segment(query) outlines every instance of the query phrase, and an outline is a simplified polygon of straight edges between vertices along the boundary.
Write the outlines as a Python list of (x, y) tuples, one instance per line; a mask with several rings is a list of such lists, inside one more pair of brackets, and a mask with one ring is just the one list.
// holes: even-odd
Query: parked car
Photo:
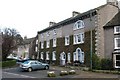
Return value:
[(49, 64), (40, 62), (36, 60), (28, 60), (20, 64), (20, 68), (23, 68), (21, 69), (26, 70), (30, 72), (33, 70), (44, 69), (48, 70), (49, 68)]

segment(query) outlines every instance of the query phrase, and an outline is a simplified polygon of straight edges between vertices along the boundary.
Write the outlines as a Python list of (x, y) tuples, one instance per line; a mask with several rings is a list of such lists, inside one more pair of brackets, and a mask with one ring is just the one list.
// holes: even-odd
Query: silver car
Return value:
[(20, 64), (20, 68), (22, 68), (24, 70), (28, 70), (30, 73), (32, 70), (41, 69), (47, 69), (45, 70), (49, 69), (49, 64), (43, 63), (36, 60), (28, 60)]

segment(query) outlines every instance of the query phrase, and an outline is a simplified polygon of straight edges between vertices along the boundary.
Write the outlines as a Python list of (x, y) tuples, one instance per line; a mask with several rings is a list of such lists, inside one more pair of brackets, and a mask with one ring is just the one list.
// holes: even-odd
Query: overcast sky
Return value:
[(11, 27), (9, 28), (14, 28), (23, 36), (21, 37), (26, 36), (29, 38), (34, 37), (36, 36), (38, 31), (42, 30), (50, 25), (49, 24), (50, 21), (59, 22), (68, 18), (72, 16), (72, 11), (77, 11), (81, 13), (85, 12), (89, 10), (97, 7), (106, 3), (106, 0), (0, 0), (0, 28)]

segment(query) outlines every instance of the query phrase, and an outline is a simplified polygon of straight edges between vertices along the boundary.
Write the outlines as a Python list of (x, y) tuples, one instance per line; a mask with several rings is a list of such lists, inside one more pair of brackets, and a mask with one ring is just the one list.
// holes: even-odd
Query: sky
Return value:
[(48, 27), (50, 21), (55, 22), (57, 22), (56, 23), (66, 19), (70, 17), (72, 17), (72, 12), (75, 11), (82, 13), (87, 11), (91, 9), (93, 9), (99, 6), (106, 4), (106, 0), (0, 0), (0, 28), (2, 28), (2, 29), (7, 27), (8, 28), (13, 28), (17, 30), (22, 36), (22, 37), (27, 36), (29, 38), (35, 37), (37, 34), (37, 32), (42, 30)]

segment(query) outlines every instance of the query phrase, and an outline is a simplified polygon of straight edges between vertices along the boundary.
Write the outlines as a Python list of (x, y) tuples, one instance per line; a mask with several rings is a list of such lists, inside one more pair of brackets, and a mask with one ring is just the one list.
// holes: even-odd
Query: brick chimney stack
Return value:
[(116, 0), (107, 0), (107, 4), (111, 4), (117, 6), (118, 6), (118, 1)]
[(72, 17), (74, 17), (80, 14), (79, 12), (73, 11), (72, 13)]
[(49, 22), (49, 27), (50, 27), (56, 24), (55, 22)]

